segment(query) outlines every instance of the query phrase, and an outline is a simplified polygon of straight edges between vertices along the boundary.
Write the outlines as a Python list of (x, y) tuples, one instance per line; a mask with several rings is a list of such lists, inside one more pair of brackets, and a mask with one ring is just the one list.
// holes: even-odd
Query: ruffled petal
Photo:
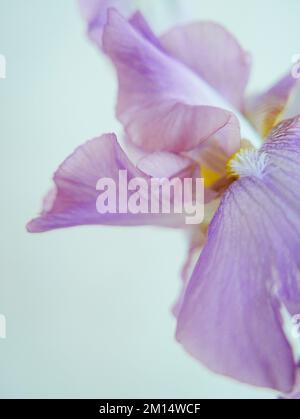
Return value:
[(298, 82), (298, 79), (293, 78), (291, 74), (286, 75), (265, 92), (255, 96), (248, 98), (245, 104), (245, 114), (260, 134), (263, 137), (267, 137), (273, 127), (278, 123), (281, 118), (291, 96)]
[(300, 117), (280, 123), (272, 132), (270, 137), (260, 152), (256, 152), (257, 161), (248, 159), (249, 166), (240, 167), (240, 178), (230, 186), (225, 194), (209, 228), (207, 241), (190, 280), (182, 302), (178, 318), (177, 337), (187, 351), (214, 371), (253, 385), (270, 387), (283, 392), (291, 391), (295, 382), (296, 364), (291, 347), (284, 333), (281, 310), (284, 305), (291, 313), (300, 311), (300, 174), (299, 170), (300, 156)]
[(104, 31), (104, 50), (111, 58), (116, 67), (119, 81), (119, 91), (117, 109), (117, 114), (131, 140), (139, 146), (149, 151), (169, 151), (176, 152), (193, 148), (213, 135), (217, 137), (222, 134), (230, 123), (230, 138), (226, 134), (226, 140), (222, 137), (220, 144), (224, 151), (238, 148), (240, 139), (239, 123), (236, 117), (227, 109), (228, 105), (209, 85), (181, 63), (165, 54), (153, 41), (153, 35), (145, 37), (141, 29), (137, 30), (114, 10), (110, 10), (107, 24)]
[[(160, 212), (151, 214), (150, 209), (152, 204), (158, 206), (165, 198), (163, 194), (152, 201), (148, 194), (151, 177), (135, 167), (129, 160), (119, 145), (114, 134), (107, 134), (89, 141), (76, 149), (74, 153), (65, 160), (54, 175), (55, 186), (45, 198), (42, 212), (40, 216), (29, 223), (27, 229), (31, 232), (41, 232), (54, 229), (82, 225), (96, 224), (117, 225), (160, 225), (170, 227), (182, 227), (185, 222), (185, 213), (177, 214), (173, 213), (167, 214)], [(126, 192), (127, 184), (119, 187), (119, 172), (126, 170), (128, 183), (133, 178), (143, 179), (145, 186), (141, 186), (140, 196), (150, 212), (141, 212), (134, 214), (128, 210), (124, 213), (120, 209), (118, 202), (119, 197), (124, 197), (123, 202), (128, 203)], [(97, 184), (100, 178), (112, 179), (116, 186), (116, 213), (110, 211), (102, 213), (97, 212), (97, 199), (100, 193), (97, 189)], [(192, 177), (195, 170), (195, 164), (189, 160), (183, 158), (181, 173), (176, 173), (176, 177), (183, 176)], [(180, 157), (174, 156), (177, 170), (180, 166), (179, 161)], [(166, 162), (166, 158), (159, 160)], [(174, 207), (174, 200), (170, 203)], [(172, 160), (171, 156), (167, 158)]]
[(233, 35), (220, 25), (212, 22), (197, 22), (178, 27), (172, 29), (160, 38), (162, 44), (169, 53), (190, 68), (204, 80), (212, 86), (237, 109), (241, 109), (243, 104), (245, 90), (249, 77), (251, 62), (249, 54), (245, 52)]

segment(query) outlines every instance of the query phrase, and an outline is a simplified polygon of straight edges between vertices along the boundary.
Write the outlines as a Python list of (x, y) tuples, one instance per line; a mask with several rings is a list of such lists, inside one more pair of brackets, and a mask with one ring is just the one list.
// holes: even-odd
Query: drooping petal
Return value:
[(196, 263), (200, 252), (205, 242), (207, 230), (206, 232), (205, 221), (200, 224), (198, 228), (194, 226), (190, 229), (186, 229), (187, 241), (188, 242), (187, 253), (184, 263), (181, 269), (181, 288), (178, 299), (177, 299), (172, 307), (172, 313), (176, 318), (180, 310), (183, 301), (185, 292), (187, 285)]
[(220, 198), (215, 198), (205, 205), (205, 212), (203, 221), (196, 229), (194, 225), (192, 229), (186, 229), (188, 237), (188, 247), (187, 256), (181, 271), (181, 277), (184, 283), (187, 283), (190, 278), (197, 261), (199, 257), (200, 251), (204, 245), (207, 237), (207, 233), (208, 227), (218, 207), (220, 202)]
[(219, 24), (211, 22), (197, 22), (173, 28), (160, 38), (162, 44), (169, 53), (190, 68), (213, 87), (237, 109), (241, 109), (244, 101), (244, 94), (250, 71), (251, 62), (249, 54), (244, 51), (232, 34)]
[(279, 122), (291, 96), (298, 82), (291, 74), (287, 74), (265, 92), (248, 98), (245, 105), (245, 113), (254, 126), (263, 137), (267, 137), (273, 127)]
[(88, 35), (91, 41), (95, 43), (99, 48), (102, 48), (102, 40), (103, 28), (106, 23), (107, 19), (107, 12), (109, 8), (115, 8), (121, 12), (125, 16), (129, 16), (132, 11), (132, 0), (78, 0), (81, 13), (83, 17), (87, 23), (87, 27)]
[(238, 120), (229, 109), (230, 105), (204, 81), (184, 65), (166, 54), (151, 40), (143, 36), (142, 32), (137, 30), (114, 10), (110, 10), (108, 20), (103, 36), (104, 50), (111, 58), (116, 67), (119, 81), (119, 92), (117, 110), (117, 116), (124, 125), (126, 131), (133, 142), (149, 151), (171, 151), (176, 152), (193, 148), (213, 135), (217, 137), (230, 124), (230, 137), (220, 139), (220, 147), (224, 147), (225, 152), (239, 149), (240, 139), (240, 133)]
[(244, 160), (244, 167), (240, 160), (235, 167), (239, 169), (240, 178), (229, 187), (209, 228), (207, 241), (198, 261), (184, 296), (178, 318), (177, 337), (187, 351), (214, 371), (254, 385), (270, 387), (287, 393), (293, 388), (296, 370), (296, 366), (291, 347), (284, 333), (281, 315), (282, 304), (292, 313), (300, 310), (300, 174), (299, 170), (300, 156), (300, 117), (284, 122), (275, 129), (261, 151), (250, 154)]
[[(37, 218), (32, 220), (27, 227), (30, 232), (40, 232), (60, 228), (82, 225), (96, 224), (117, 225), (159, 225), (176, 227), (183, 226), (185, 221), (184, 214), (166, 214), (160, 213), (154, 214), (150, 213), (151, 198), (148, 194), (149, 190), (148, 186), (151, 178), (133, 165), (120, 147), (114, 134), (107, 134), (89, 141), (76, 149), (74, 153), (65, 160), (54, 175), (55, 188), (45, 198), (42, 214)], [(149, 209), (149, 213), (140, 213), (134, 214), (130, 211), (120, 212), (119, 199), (127, 205), (129, 193), (126, 184), (119, 185), (119, 172), (127, 170), (127, 184), (134, 178), (145, 179), (145, 187), (140, 189), (140, 199), (144, 201)], [(96, 186), (100, 178), (112, 179), (116, 186), (116, 212), (98, 213), (96, 204), (99, 193)], [(184, 175), (191, 176), (194, 171), (194, 163), (189, 166), (184, 166)], [(158, 205), (165, 196), (157, 197)]]

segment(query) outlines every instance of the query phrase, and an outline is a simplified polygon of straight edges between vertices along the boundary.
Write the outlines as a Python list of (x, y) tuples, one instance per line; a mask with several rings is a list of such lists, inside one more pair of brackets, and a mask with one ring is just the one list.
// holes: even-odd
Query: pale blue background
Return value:
[[(212, 374), (187, 355), (173, 339), (175, 323), (169, 311), (179, 288), (179, 271), (185, 255), (185, 242), (181, 233), (150, 228), (123, 229), (119, 228), (85, 227), (33, 236), (25, 232), (25, 222), (37, 213), (42, 197), (51, 185), (51, 175), (58, 165), (74, 148), (87, 139), (105, 132), (119, 129), (113, 110), (116, 88), (115, 76), (110, 66), (87, 41), (75, 0), (0, 0), (0, 52), (7, 57), (7, 80), (0, 80), (1, 205), (0, 210), (0, 312), (7, 317), (7, 340), (0, 340), (0, 396), (23, 396), (142, 397), (272, 397), (274, 392), (253, 388)], [(296, 0), (281, 1), (277, 0), (184, 0), (178, 19), (195, 18), (216, 20), (226, 25), (253, 54), (254, 68), (250, 88), (265, 87), (291, 66), (291, 56), (300, 52), (300, 2)], [(143, 1), (149, 19), (159, 31), (176, 18), (174, 7), (167, 18), (166, 8), (175, 2), (160, 0)]]

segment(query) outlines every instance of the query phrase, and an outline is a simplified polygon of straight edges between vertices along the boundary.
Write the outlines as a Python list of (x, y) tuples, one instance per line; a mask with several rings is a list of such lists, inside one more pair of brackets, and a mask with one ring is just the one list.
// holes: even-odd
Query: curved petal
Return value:
[[(127, 170), (127, 182), (136, 177), (143, 180), (145, 185), (139, 192), (141, 201), (143, 199), (148, 209), (152, 202), (148, 194), (148, 189), (150, 177), (132, 165), (120, 147), (114, 134), (106, 134), (89, 141), (75, 150), (62, 164), (56, 172), (54, 176), (55, 187), (45, 198), (42, 212), (40, 216), (29, 223), (27, 229), (31, 232), (41, 232), (54, 229), (82, 225), (96, 224), (117, 225), (161, 225), (169, 227), (182, 227), (185, 221), (184, 214), (171, 214), (143, 212), (135, 214), (129, 211), (119, 211), (119, 197), (124, 198), (123, 202), (127, 203), (127, 184), (119, 183), (119, 172)], [(99, 193), (96, 187), (99, 178), (109, 178), (116, 184), (116, 212), (98, 213), (96, 204)], [(183, 175), (191, 176), (195, 169), (195, 164), (185, 165)], [(165, 199), (162, 194), (158, 199)], [(160, 200), (157, 205), (160, 205)]]
[(245, 103), (245, 114), (254, 126), (263, 137), (267, 137), (271, 130), (279, 121), (298, 82), (291, 74), (287, 74), (265, 92), (248, 98)]
[(245, 90), (249, 77), (251, 62), (249, 54), (245, 52), (233, 35), (220, 25), (212, 22), (197, 22), (177, 27), (172, 29), (160, 38), (163, 47), (174, 57), (178, 59), (190, 68), (213, 87), (237, 109), (241, 109), (243, 104)]
[(209, 143), (213, 137), (226, 160), (240, 148), (240, 127), (237, 119), (233, 114), (222, 109), (208, 106), (196, 106), (168, 100), (161, 103), (158, 102), (148, 103), (146, 107), (137, 109), (134, 117), (123, 114), (122, 121), (128, 134), (133, 142), (140, 147), (148, 151), (165, 151), (180, 152), (193, 149), (200, 144)]
[(168, 178), (174, 176), (187, 170), (189, 173), (190, 171), (191, 165), (197, 166), (192, 160), (187, 157), (172, 153), (168, 152), (155, 152), (146, 155), (139, 160), (137, 167), (143, 172), (151, 176), (159, 178), (168, 177)]
[(232, 114), (223, 128), (211, 136), (207, 141), (203, 141), (200, 145), (194, 148), (194, 149), (187, 153), (191, 157), (201, 163), (201, 166), (206, 167), (216, 173), (219, 177), (226, 174), (226, 164), (229, 158), (239, 150), (244, 141), (240, 137), (240, 131), (238, 125), (237, 125), (235, 116)]
[[(124, 19), (114, 10), (110, 10), (108, 20), (103, 36), (104, 50), (111, 58), (116, 67), (119, 81), (119, 91), (117, 109), (117, 116), (124, 125), (127, 133), (134, 143), (149, 151), (171, 151), (175, 152), (191, 149), (212, 136), (225, 131), (228, 124), (236, 126), (234, 130), (230, 129), (230, 137), (224, 141), (224, 149), (228, 149), (228, 142), (232, 144), (229, 148), (235, 150), (239, 147), (240, 135), (238, 119), (228, 110), (229, 106), (209, 85), (181, 63), (170, 57)], [(222, 139), (219, 146), (223, 146)]]
[(253, 160), (244, 161), (245, 166), (240, 168), (240, 178), (229, 187), (209, 228), (208, 239), (194, 271), (185, 293), (178, 318), (177, 338), (191, 354), (215, 371), (254, 385), (270, 387), (283, 392), (290, 392), (295, 381), (296, 365), (290, 345), (284, 333), (280, 310), (284, 304), (291, 313), (300, 310), (300, 174), (299, 170), (300, 156), (300, 117), (283, 122), (275, 129), (261, 151), (253, 153)]

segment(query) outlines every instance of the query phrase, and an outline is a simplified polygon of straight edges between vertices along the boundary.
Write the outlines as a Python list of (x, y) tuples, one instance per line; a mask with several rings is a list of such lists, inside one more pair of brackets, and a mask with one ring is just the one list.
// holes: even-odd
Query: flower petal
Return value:
[[(240, 141), (239, 124), (237, 118), (226, 108), (231, 107), (209, 85), (181, 63), (170, 57), (154, 44), (153, 40), (146, 38), (124, 19), (114, 10), (109, 10), (108, 23), (105, 27), (103, 39), (105, 52), (110, 56), (116, 67), (119, 81), (119, 92), (117, 110), (117, 116), (124, 125), (127, 133), (134, 143), (149, 151), (171, 151), (175, 152), (191, 149), (212, 136), (226, 129), (227, 125), (235, 125), (235, 129), (230, 131), (231, 135), (230, 140), (234, 145), (229, 149), (236, 149)], [(228, 149), (228, 139), (224, 144), (224, 149)]]
[(272, 133), (259, 155), (263, 155), (266, 164), (261, 174), (255, 169), (244, 170), (244, 175), (229, 187), (209, 228), (207, 242), (199, 259), (185, 293), (178, 318), (177, 337), (187, 351), (214, 371), (230, 376), (253, 385), (270, 387), (283, 392), (290, 392), (295, 381), (296, 365), (290, 345), (284, 333), (280, 309), (285, 305), (291, 313), (300, 310), (300, 174), (299, 170), (300, 156), (300, 117), (281, 123)]
[(261, 94), (248, 98), (245, 104), (245, 113), (248, 118), (263, 137), (267, 137), (271, 130), (279, 121), (288, 103), (289, 99), (297, 84), (297, 79), (293, 78), (291, 74), (287, 74), (265, 92)]
[(241, 109), (243, 104), (245, 90), (249, 77), (251, 62), (249, 54), (244, 51), (232, 34), (220, 25), (212, 22), (197, 22), (173, 28), (160, 38), (162, 44), (169, 53), (174, 57), (178, 59), (190, 68), (204, 80), (212, 86), (237, 109)]
[[(148, 196), (148, 187), (151, 178), (132, 164), (120, 147), (114, 134), (106, 134), (89, 141), (76, 149), (74, 153), (65, 160), (54, 175), (55, 188), (45, 197), (42, 214), (27, 225), (29, 232), (38, 232), (79, 225), (99, 224), (114, 225), (158, 225), (170, 227), (183, 227), (185, 220), (184, 213), (180, 214), (148, 213), (141, 213), (133, 214), (132, 212), (120, 213), (118, 205), (115, 213), (108, 212), (103, 214), (97, 211), (96, 203), (99, 192), (96, 188), (97, 183), (100, 178), (108, 178), (113, 180), (116, 185), (117, 201), (119, 196), (123, 196), (127, 203), (126, 191), (127, 185), (119, 189), (119, 170), (127, 170), (128, 183), (133, 178), (145, 179), (146, 187), (140, 190), (140, 196), (149, 209), (152, 201)], [(189, 167), (186, 163), (188, 159), (183, 159), (185, 164), (181, 174), (176, 174), (177, 178), (181, 175), (191, 177), (195, 170), (195, 164), (191, 162)], [(163, 193), (158, 199), (158, 206), (164, 198)]]

